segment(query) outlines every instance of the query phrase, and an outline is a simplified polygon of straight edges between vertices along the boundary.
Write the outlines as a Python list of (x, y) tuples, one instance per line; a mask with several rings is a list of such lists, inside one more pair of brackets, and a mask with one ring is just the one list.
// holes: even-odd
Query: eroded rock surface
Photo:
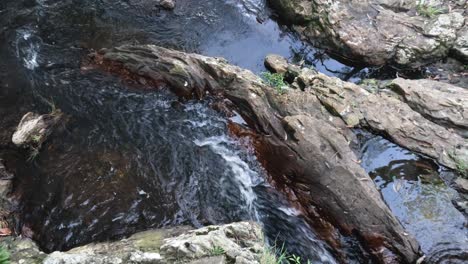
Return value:
[(188, 227), (179, 227), (167, 229), (151, 230), (135, 234), (128, 238), (119, 241), (91, 244), (75, 248), (66, 252), (54, 252), (48, 255), (41, 252), (31, 240), (11, 237), (7, 238), (1, 238), (0, 241), (11, 254), (11, 260), (15, 263), (73, 264), (103, 264), (138, 263), (260, 263), (264, 250), (263, 234), (259, 225), (253, 222), (240, 222), (217, 226), (210, 226), (194, 230)]
[(295, 29), (307, 39), (330, 51), (337, 56), (349, 61), (359, 61), (371, 65), (381, 65), (392, 63), (404, 66), (417, 67), (451, 55), (463, 61), (468, 61), (467, 24), (466, 1), (421, 1), (405, 0), (401, 1), (391, 0), (367, 0), (363, 1), (343, 0), (339, 1), (331, 0), (269, 0), (271, 5), (282, 19), (294, 25)]
[(40, 115), (35, 113), (29, 112), (23, 116), (15, 132), (12, 137), (13, 142), (16, 146), (27, 147), (33, 147), (38, 148), (47, 138), (52, 132), (54, 128), (61, 119), (63, 115), (60, 111), (56, 111), (50, 114)]
[[(402, 227), (383, 202), (371, 179), (359, 165), (356, 157), (349, 147), (352, 134), (341, 119), (333, 116), (324, 108), (313, 88), (290, 90), (285, 93), (281, 93), (265, 84), (260, 78), (249, 71), (230, 65), (225, 60), (170, 50), (155, 46), (126, 46), (102, 51), (96, 58), (97, 63), (108, 70), (119, 73), (125, 78), (130, 78), (147, 85), (168, 84), (174, 92), (181, 96), (202, 98), (208, 92), (215, 96), (229, 99), (249, 124), (258, 133), (261, 143), (255, 146), (260, 159), (280, 188), (286, 192), (290, 198), (299, 203), (310, 219), (317, 219), (322, 215), (324, 219), (317, 220), (325, 229), (332, 224), (340, 229), (342, 234), (353, 236), (361, 242), (365, 251), (378, 261), (388, 263), (413, 262), (418, 258), (418, 246), (414, 239), (404, 231)], [(317, 73), (309, 69), (294, 73), (302, 77), (302, 84), (311, 85), (307, 82), (314, 79)], [(328, 242), (339, 244), (336, 234), (329, 230), (329, 233), (324, 235)]]
[[(372, 93), (357, 85), (332, 78), (320, 73), (316, 73), (305, 77), (299, 76), (299, 80), (305, 88), (310, 90), (331, 112), (340, 117), (351, 127), (365, 126), (385, 135), (397, 144), (416, 152), (422, 153), (435, 159), (440, 163), (455, 170), (459, 159), (468, 160), (468, 140), (456, 132), (456, 128), (465, 126), (466, 120), (462, 118), (466, 115), (465, 110), (467, 106), (466, 90), (434, 81), (410, 81), (398, 79), (393, 82), (399, 91), (405, 90), (402, 100), (396, 93), (386, 89)], [(440, 125), (437, 123), (449, 123), (452, 119), (453, 128)], [(423, 94), (431, 94), (438, 96), (440, 100), (429, 95), (424, 97)], [(425, 86), (425, 92), (420, 90), (420, 86)], [(461, 94), (453, 98), (454, 92)]]

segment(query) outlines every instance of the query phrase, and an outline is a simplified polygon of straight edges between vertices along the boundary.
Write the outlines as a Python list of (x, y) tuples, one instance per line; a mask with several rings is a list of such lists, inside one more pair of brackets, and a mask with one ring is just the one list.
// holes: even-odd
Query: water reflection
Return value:
[(360, 133), (365, 142), (361, 149), (362, 165), (374, 180), (387, 204), (409, 233), (415, 236), (421, 246), (422, 251), (429, 255), (435, 254), (440, 251), (456, 248), (461, 252), (468, 249), (468, 231), (465, 226), (467, 221), (462, 214), (453, 206), (451, 201), (457, 194), (453, 189), (449, 188), (439, 176), (439, 172), (443, 169), (438, 167), (435, 163), (428, 159), (410, 152), (378, 136), (371, 136), (365, 133)]

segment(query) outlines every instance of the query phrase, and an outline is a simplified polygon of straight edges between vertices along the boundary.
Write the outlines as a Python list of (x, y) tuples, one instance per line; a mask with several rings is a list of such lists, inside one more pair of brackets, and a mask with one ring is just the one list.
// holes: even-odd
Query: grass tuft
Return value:
[(0, 264), (10, 264), (10, 255), (9, 253), (4, 247), (0, 246)]
[(288, 85), (284, 80), (284, 75), (279, 73), (262, 72), (261, 76), (265, 83), (271, 86), (276, 89), (278, 93), (283, 94), (288, 86)]
[(214, 246), (210, 251), (210, 256), (219, 256), (225, 254), (225, 251), (222, 247), (218, 246)]
[(438, 15), (443, 13), (443, 9), (433, 6), (424, 3), (424, 1), (421, 1), (416, 7), (416, 9), (419, 15), (429, 18), (432, 18)]

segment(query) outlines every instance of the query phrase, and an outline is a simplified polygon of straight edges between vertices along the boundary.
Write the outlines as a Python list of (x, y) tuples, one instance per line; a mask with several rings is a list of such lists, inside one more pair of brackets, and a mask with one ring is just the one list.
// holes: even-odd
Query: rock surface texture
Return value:
[(12, 137), (12, 141), (16, 146), (25, 147), (33, 147), (38, 148), (47, 138), (52, 132), (54, 128), (61, 119), (63, 114), (59, 111), (55, 111), (54, 113), (42, 115), (30, 112), (24, 115)]
[[(301, 205), (306, 215), (322, 226), (322, 237), (329, 242), (339, 246), (340, 242), (332, 226), (338, 227), (342, 235), (354, 237), (361, 245), (365, 252), (377, 262), (386, 263), (412, 263), (418, 258), (418, 245), (412, 237), (405, 232), (400, 224), (383, 202), (371, 179), (360, 166), (355, 155), (349, 146), (353, 136), (346, 123), (329, 112), (320, 95), (343, 87), (348, 84), (336, 79), (323, 76), (310, 69), (303, 69), (290, 74), (296, 75), (294, 86), (303, 89), (289, 89), (284, 93), (279, 93), (251, 72), (228, 64), (225, 60), (180, 52), (150, 45), (148, 46), (126, 46), (103, 51), (95, 57), (96, 62), (109, 71), (118, 73), (125, 78), (130, 78), (147, 85), (167, 84), (179, 96), (203, 98), (209, 91), (214, 97), (228, 98), (257, 135), (256, 151), (258, 156), (278, 187), (288, 194), (291, 200)], [(366, 92), (353, 86), (357, 94)], [(361, 116), (356, 116), (359, 124)]]
[(468, 26), (466, 22), (467, 12), (467, 4), (465, 0), (459, 1), (437, 0), (426, 1), (404, 0), (365, 0), (361, 1), (351, 0), (268, 0), (272, 7), (276, 10), (279, 17), (292, 25), (302, 36), (347, 61), (360, 62), (371, 65), (395, 64), (410, 67), (417, 67), (451, 55), (466, 63), (468, 59)]
[(252, 222), (239, 222), (220, 226), (210, 226), (195, 230), (185, 227), (151, 230), (135, 234), (128, 238), (119, 241), (91, 244), (75, 248), (66, 252), (54, 252), (48, 255), (41, 252), (30, 239), (11, 238), (0, 238), (0, 243), (6, 247), (11, 254), (11, 262), (18, 263), (71, 264), (103, 264), (138, 263), (260, 263), (265, 247), (260, 226)]

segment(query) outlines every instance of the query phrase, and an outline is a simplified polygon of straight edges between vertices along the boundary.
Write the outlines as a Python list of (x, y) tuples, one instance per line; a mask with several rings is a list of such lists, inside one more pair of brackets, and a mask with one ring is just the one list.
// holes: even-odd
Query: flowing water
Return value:
[[(22, 192), (21, 217), (17, 227), (25, 234), (32, 235), (45, 251), (62, 250), (90, 242), (122, 237), (144, 229), (184, 224), (198, 226), (252, 219), (261, 222), (271, 244), (284, 245), (291, 254), (297, 254), (316, 263), (336, 263), (331, 249), (316, 237), (314, 231), (284, 197), (265, 182), (265, 173), (246, 142), (229, 136), (227, 120), (209, 107), (209, 100), (181, 102), (164, 87), (156, 92), (143, 91), (135, 84), (123, 83), (117, 78), (98, 71), (82, 71), (82, 62), (92, 50), (126, 44), (156, 44), (187, 51), (228, 58), (230, 62), (258, 73), (264, 71), (263, 58), (269, 53), (276, 53), (297, 61), (303, 60), (325, 73), (348, 79), (358, 78), (359, 74), (352, 76), (353, 69), (333, 60), (302, 42), (292, 33), (270, 18), (271, 14), (263, 0), (218, 0), (206, 1), (178, 0), (176, 9), (170, 12), (160, 9), (150, 0), (87, 0), (2, 0), (0, 4), (0, 112), (6, 113), (1, 125), (2, 129), (14, 126), (26, 111), (47, 112), (53, 106), (61, 109), (69, 118), (66, 127), (51, 139), (38, 156), (17, 166), (18, 187)], [(432, 188), (424, 195), (425, 189), (413, 181), (405, 182), (398, 190), (407, 192), (408, 198), (403, 198), (392, 192), (393, 184), (379, 168), (387, 167), (391, 158), (374, 159), (381, 152), (367, 151), (369, 164), (364, 166), (374, 176), (388, 204), (410, 231), (419, 234), (432, 227), (433, 217), (418, 231), (423, 212), (413, 212), (412, 206), (419, 205), (421, 197), (438, 196), (430, 206), (445, 207), (452, 191), (442, 186)], [(462, 219), (448, 207), (437, 215), (451, 214), (450, 225), (440, 221), (441, 234), (447, 230), (449, 237), (460, 226)], [(438, 243), (423, 237), (427, 251)], [(10, 136), (0, 131), (0, 140)], [(350, 253), (350, 262), (358, 260)], [(447, 241), (440, 235), (440, 243)], [(440, 196), (445, 198), (438, 204)]]

